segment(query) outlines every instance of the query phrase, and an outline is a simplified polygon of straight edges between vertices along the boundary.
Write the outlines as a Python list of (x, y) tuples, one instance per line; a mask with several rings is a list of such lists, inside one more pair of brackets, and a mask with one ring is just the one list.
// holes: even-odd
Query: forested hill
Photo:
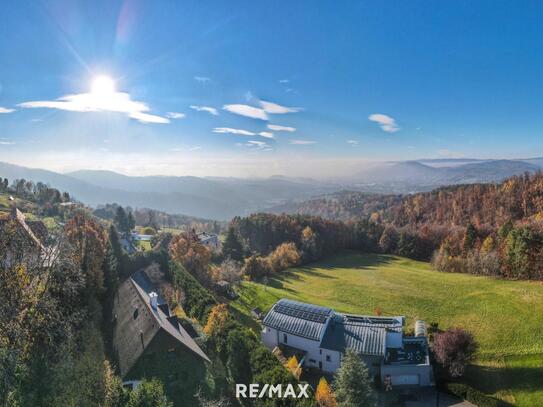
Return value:
[(408, 195), (383, 195), (344, 191), (316, 198), (300, 203), (294, 203), (276, 207), (273, 211), (277, 213), (303, 214), (319, 216), (332, 220), (353, 220), (372, 217), (399, 226), (430, 224), (437, 224), (445, 226), (465, 226), (468, 222), (493, 227), (499, 226), (508, 221), (528, 220), (536, 216), (543, 217), (543, 172), (512, 177), (499, 184), (479, 184), (459, 185), (439, 188), (429, 192), (424, 192)]

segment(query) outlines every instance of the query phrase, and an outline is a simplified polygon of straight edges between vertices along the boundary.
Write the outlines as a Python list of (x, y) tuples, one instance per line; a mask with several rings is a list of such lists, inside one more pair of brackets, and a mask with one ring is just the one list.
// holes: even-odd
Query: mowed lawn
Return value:
[(267, 286), (257, 283), (245, 282), (240, 289), (240, 298), (231, 305), (243, 314), (247, 323), (251, 323), (247, 316), (251, 307), (258, 306), (267, 311), (276, 300), (285, 297), (326, 306), (345, 313), (373, 314), (378, 307), (384, 315), (403, 315), (407, 317), (407, 329), (413, 327), (414, 320), (423, 318), (427, 323), (438, 322), (439, 328), (462, 327), (472, 332), (480, 346), (477, 361), (469, 370), (466, 378), (471, 385), (520, 406), (543, 406), (543, 282), (508, 281), (462, 274), (441, 273), (433, 270), (429, 264), (393, 256), (356, 254), (351, 252), (312, 265), (288, 270), (269, 280)]

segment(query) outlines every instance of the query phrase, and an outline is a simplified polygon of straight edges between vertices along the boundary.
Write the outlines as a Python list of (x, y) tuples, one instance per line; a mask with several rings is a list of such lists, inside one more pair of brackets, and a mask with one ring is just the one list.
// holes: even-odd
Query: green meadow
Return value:
[(415, 320), (422, 319), (429, 323), (438, 323), (439, 328), (462, 327), (473, 333), (479, 345), (478, 360), (469, 368), (464, 380), (474, 387), (519, 406), (543, 406), (543, 282), (509, 281), (470, 275), (437, 272), (428, 264), (394, 256), (346, 253), (309, 266), (290, 269), (269, 280), (266, 285), (253, 282), (244, 282), (239, 290), (240, 298), (231, 305), (249, 325), (257, 327), (248, 315), (251, 308), (257, 306), (267, 311), (275, 301), (284, 297), (330, 307), (338, 311), (347, 313), (374, 314), (379, 308), (383, 315), (402, 315), (407, 317), (407, 329), (412, 328)]

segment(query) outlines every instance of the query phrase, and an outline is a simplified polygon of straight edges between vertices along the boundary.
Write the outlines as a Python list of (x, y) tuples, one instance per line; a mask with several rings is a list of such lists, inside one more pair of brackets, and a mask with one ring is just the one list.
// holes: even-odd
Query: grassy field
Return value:
[(433, 271), (429, 264), (392, 256), (347, 253), (309, 267), (302, 267), (285, 271), (269, 281), (267, 286), (251, 282), (244, 283), (240, 289), (240, 297), (232, 305), (249, 325), (253, 323), (248, 317), (250, 309), (256, 305), (267, 311), (276, 300), (285, 297), (331, 307), (338, 311), (351, 313), (372, 314), (378, 306), (385, 315), (405, 315), (409, 329), (416, 319), (423, 319), (428, 323), (437, 322), (441, 329), (456, 326), (464, 327), (473, 333), (480, 346), (477, 362), (469, 369), (466, 379), (472, 386), (520, 406), (543, 406), (543, 284), (539, 282), (507, 281), (462, 274), (452, 274)]

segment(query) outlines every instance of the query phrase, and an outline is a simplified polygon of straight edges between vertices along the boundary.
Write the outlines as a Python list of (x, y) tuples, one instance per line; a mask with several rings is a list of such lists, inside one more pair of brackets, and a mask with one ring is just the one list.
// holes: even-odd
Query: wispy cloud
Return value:
[(177, 112), (168, 112), (165, 116), (171, 119), (182, 119), (186, 117), (187, 116), (183, 113)]
[(194, 151), (201, 150), (202, 148), (202, 146), (193, 146), (189, 148), (189, 151)]
[(195, 110), (198, 111), (202, 111), (207, 112), (215, 116), (219, 115), (219, 114), (216, 108), (205, 106), (191, 105), (190, 108)]
[(290, 80), (288, 79), (281, 79), (277, 82), (285, 84), (290, 82)]
[(251, 118), (267, 121), (268, 117), (265, 111), (262, 109), (247, 105), (243, 104), (229, 104), (223, 106), (223, 109), (232, 113), (240, 115)]
[(262, 108), (266, 113), (275, 114), (279, 114), (294, 113), (298, 112), (302, 110), (302, 108), (296, 107), (288, 107), (280, 105), (275, 103), (265, 101), (261, 101), (259, 102)]
[(351, 140), (346, 140), (346, 144), (347, 143), (354, 146), (359, 145), (359, 141), (358, 140), (350, 139)]
[(395, 119), (385, 114), (376, 113), (371, 115), (367, 118), (371, 121), (378, 123), (383, 131), (390, 133), (396, 132), (400, 130), (399, 126), (396, 124)]
[(256, 135), (267, 138), (274, 138), (273, 133), (264, 131), (262, 132), (257, 133), (242, 129), (229, 128), (225, 127), (218, 127), (213, 129), (214, 134), (215, 133), (219, 133), (232, 134), (246, 136), (256, 136)]
[(6, 138), (0, 138), (0, 145), (13, 145), (16, 143)]
[(269, 124), (267, 125), (268, 129), (275, 131), (279, 131), (292, 132), (296, 131), (296, 128), (287, 126), (277, 125), (271, 124)]
[(198, 82), (202, 83), (206, 83), (211, 81), (211, 78), (203, 76), (195, 76), (194, 79), (195, 80)]
[(315, 142), (317, 141), (309, 140), (291, 140), (290, 139), (289, 144), (296, 145), (309, 145), (317, 143)]
[(232, 113), (252, 118), (266, 121), (269, 120), (268, 114), (282, 114), (299, 112), (303, 108), (293, 107), (288, 107), (280, 105), (275, 103), (264, 101), (259, 101), (261, 108), (256, 107), (244, 104), (232, 104), (224, 105), (223, 109), (228, 111)]
[(124, 113), (129, 117), (144, 123), (169, 123), (168, 118), (147, 113), (151, 109), (143, 102), (132, 100), (128, 93), (118, 92), (109, 92), (105, 94), (86, 93), (67, 95), (54, 100), (32, 101), (22, 103), (17, 106), (24, 108), (45, 108), (62, 110), (76, 112), (109, 112)]
[(215, 133), (226, 133), (238, 135), (249, 136), (254, 136), (257, 134), (256, 133), (241, 129), (230, 128), (222, 127), (218, 127), (213, 129), (214, 134)]
[(247, 142), (247, 146), (255, 148), (259, 150), (270, 151), (272, 150), (272, 147), (270, 145), (263, 141), (261, 141), (251, 140)]
[(2, 107), (0, 107), (0, 114), (4, 114), (11, 113), (15, 111), (15, 109), (6, 108)]

